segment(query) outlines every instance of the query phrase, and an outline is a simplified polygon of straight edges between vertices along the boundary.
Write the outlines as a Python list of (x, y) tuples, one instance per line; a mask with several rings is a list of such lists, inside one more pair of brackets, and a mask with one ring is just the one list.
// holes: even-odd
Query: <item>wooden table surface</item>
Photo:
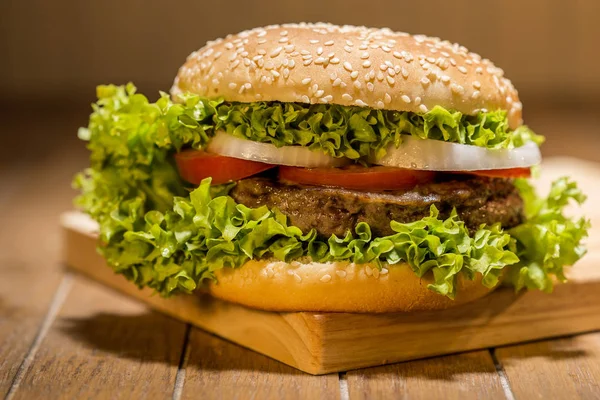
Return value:
[[(58, 215), (69, 208), (75, 192), (68, 188), (72, 175), (87, 164), (87, 152), (74, 136), (78, 125), (85, 124), (85, 113), (22, 108), (0, 112), (2, 145), (0, 149), (0, 247), (0, 395), (13, 399), (94, 398), (223, 398), (256, 399), (307, 398), (360, 399), (391, 397), (416, 399), (423, 398), (559, 399), (600, 398), (600, 332), (491, 349), (322, 376), (311, 376), (150, 310), (142, 304), (64, 269), (59, 260), (61, 244)], [(590, 114), (574, 127), (553, 114), (536, 117), (534, 127), (550, 136), (546, 154), (569, 154), (598, 160), (598, 117)], [(568, 133), (568, 144), (562, 138)]]

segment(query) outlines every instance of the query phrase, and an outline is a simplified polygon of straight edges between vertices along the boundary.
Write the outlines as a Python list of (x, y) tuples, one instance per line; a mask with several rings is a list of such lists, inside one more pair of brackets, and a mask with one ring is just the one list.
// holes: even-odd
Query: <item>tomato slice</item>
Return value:
[(279, 169), (279, 179), (295, 183), (310, 185), (342, 187), (347, 189), (364, 190), (396, 190), (400, 189), (411, 188), (419, 184), (433, 181), (437, 172), (404, 169), (400, 168), (377, 166), (372, 167), (352, 166), (340, 168), (315, 168), (311, 169), (282, 166)]
[(527, 167), (520, 167), (518, 168), (503, 169), (491, 170), (469, 171), (464, 171), (464, 173), (469, 174), (480, 176), (498, 178), (531, 178), (531, 168)]
[(198, 150), (186, 150), (176, 154), (175, 159), (181, 178), (193, 184), (200, 184), (202, 180), (208, 177), (212, 177), (212, 184), (221, 184), (242, 179), (264, 171), (273, 168), (274, 165), (241, 159), (223, 156)]

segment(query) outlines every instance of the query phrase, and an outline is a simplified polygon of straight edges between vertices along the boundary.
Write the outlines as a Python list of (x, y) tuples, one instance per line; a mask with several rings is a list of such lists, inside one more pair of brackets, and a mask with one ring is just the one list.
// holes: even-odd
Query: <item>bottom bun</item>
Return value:
[(404, 263), (391, 266), (384, 265), (381, 271), (372, 264), (358, 264), (346, 262), (308, 263), (294, 262), (289, 263), (278, 261), (251, 260), (241, 267), (236, 269), (224, 268), (216, 271), (217, 282), (210, 284), (208, 289), (212, 296), (249, 307), (272, 311), (362, 312), (367, 313), (401, 312), (444, 309), (469, 302), (482, 297), (493, 290), (482, 285), (480, 274), (472, 281), (459, 274), (457, 282), (457, 293), (455, 301), (426, 288), (434, 280), (431, 272), (421, 278), (417, 277), (408, 264)]

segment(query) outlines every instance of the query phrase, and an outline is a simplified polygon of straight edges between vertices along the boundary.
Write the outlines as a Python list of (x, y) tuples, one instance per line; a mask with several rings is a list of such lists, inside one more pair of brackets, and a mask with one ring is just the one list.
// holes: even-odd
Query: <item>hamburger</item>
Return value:
[(479, 299), (504, 282), (519, 289), (551, 291), (555, 282), (565, 280), (564, 267), (572, 265), (586, 253), (581, 241), (587, 234), (588, 220), (568, 218), (563, 211), (570, 201), (581, 203), (585, 197), (570, 178), (561, 178), (553, 184), (547, 197), (538, 197), (528, 181), (541, 159), (539, 148), (544, 139), (523, 124), (519, 94), (498, 66), (461, 46), (430, 37), (370, 28), (324, 24), (288, 24), (254, 29), (211, 42), (190, 55), (178, 73), (169, 94), (161, 92), (157, 102), (151, 102), (131, 84), (99, 86), (88, 126), (78, 131), (91, 152), (91, 166), (76, 177), (74, 185), (82, 191), (76, 203), (99, 224), (99, 249), (111, 267), (140, 287), (150, 287), (163, 297), (205, 291), (218, 298), (269, 311), (389, 312), (441, 309)]

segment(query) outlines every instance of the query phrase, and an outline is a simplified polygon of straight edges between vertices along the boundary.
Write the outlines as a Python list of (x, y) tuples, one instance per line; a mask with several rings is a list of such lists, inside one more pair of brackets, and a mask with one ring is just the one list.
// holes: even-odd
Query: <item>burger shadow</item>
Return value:
[[(225, 373), (237, 373), (241, 371), (270, 373), (274, 376), (306, 376), (301, 379), (315, 379), (294, 368), (194, 327), (188, 329), (186, 324), (154, 311), (149, 311), (138, 315), (127, 315), (108, 313), (100, 313), (84, 318), (64, 318), (58, 321), (58, 326), (61, 331), (95, 351), (105, 352), (119, 358), (123, 357), (143, 362), (155, 362), (175, 366), (180, 366), (186, 341), (189, 351), (186, 368), (187, 376), (199, 376), (208, 371), (219, 371)], [(413, 377), (429, 380), (454, 381), (465, 375), (475, 373), (495, 373), (494, 361), (487, 349), (398, 363), (348, 372), (348, 376), (359, 375), (366, 379), (388, 378), (396, 381)], [(478, 300), (480, 307), (466, 305), (443, 311), (407, 314), (383, 314), (376, 316), (382, 320), (389, 319), (399, 322), (433, 320), (445, 312), (445, 318), (460, 320), (464, 318), (475, 318), (481, 321), (491, 320), (509, 308), (520, 297), (511, 292)], [(554, 360), (575, 359), (586, 356), (586, 352), (556, 345), (544, 345), (530, 347), (527, 352), (513, 353), (504, 361), (521, 358), (542, 357)], [(464, 324), (458, 322), (452, 336), (460, 340), (469, 340), (466, 328), (461, 328)], [(200, 300), (206, 311), (210, 311), (211, 306)]]

